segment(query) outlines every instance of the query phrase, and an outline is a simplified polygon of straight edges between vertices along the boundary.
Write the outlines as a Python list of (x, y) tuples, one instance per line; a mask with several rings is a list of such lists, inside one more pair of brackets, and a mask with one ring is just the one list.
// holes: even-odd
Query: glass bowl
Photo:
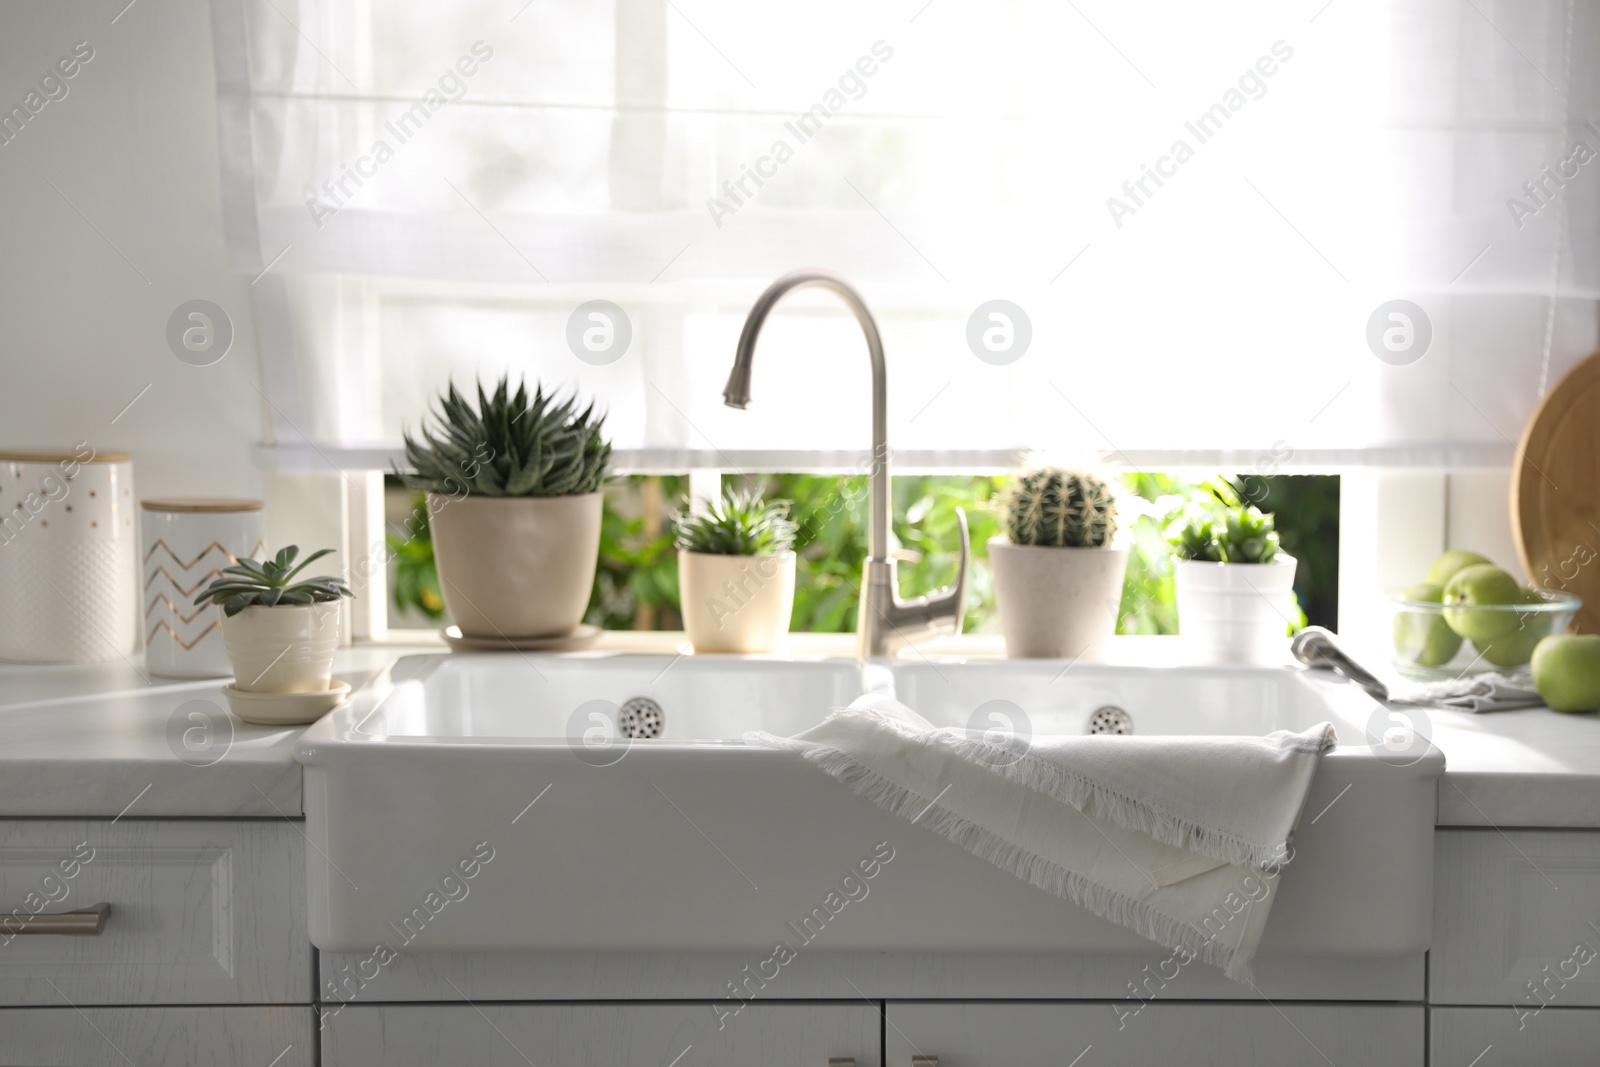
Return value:
[(1452, 605), (1394, 597), (1390, 601), (1392, 617), (1392, 665), (1404, 677), (1429, 681), (1451, 679), (1479, 673), (1496, 672), (1514, 678), (1527, 678), (1532, 650), (1542, 637), (1567, 631), (1582, 600), (1577, 596), (1562, 592), (1536, 591), (1540, 600), (1524, 605)]

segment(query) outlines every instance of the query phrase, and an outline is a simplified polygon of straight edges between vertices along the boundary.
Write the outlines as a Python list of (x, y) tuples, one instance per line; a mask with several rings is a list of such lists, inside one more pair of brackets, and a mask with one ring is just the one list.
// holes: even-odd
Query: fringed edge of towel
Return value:
[(1286, 841), (1260, 842), (1181, 816), (1077, 774), (1034, 755), (997, 747), (980, 739), (944, 733), (938, 741), (1023, 787), (1051, 796), (1092, 817), (1101, 818), (1130, 830), (1148, 834), (1153, 840), (1235, 865), (1261, 868), (1284, 865), (1288, 853)]
[[(1128, 829), (1148, 834), (1156, 841), (1238, 866), (1278, 869), (1286, 864), (1290, 855), (1286, 841), (1259, 842), (1176, 814), (1107, 787), (1028, 753), (994, 745), (978, 737), (942, 729), (929, 735), (867, 709), (854, 709), (851, 713), (868, 716), (913, 744), (948, 746), (959, 755), (1029, 789), (1048, 795), (1090, 816), (1104, 819)], [(1325, 752), (1336, 744), (1331, 724), (1324, 724), (1324, 732), (1310, 751)], [(760, 735), (767, 742), (783, 740)]]
[(1148, 904), (1111, 889), (1052, 862), (923, 797), (858, 762), (848, 753), (820, 744), (757, 734), (761, 743), (797, 752), (861, 797), (890, 812), (912, 820), (1036, 888), (1077, 905), (1166, 948), (1187, 952), (1204, 962), (1222, 968), (1225, 976), (1242, 984), (1254, 981), (1247, 961), (1233, 947), (1206, 935), (1195, 927), (1163, 913)]

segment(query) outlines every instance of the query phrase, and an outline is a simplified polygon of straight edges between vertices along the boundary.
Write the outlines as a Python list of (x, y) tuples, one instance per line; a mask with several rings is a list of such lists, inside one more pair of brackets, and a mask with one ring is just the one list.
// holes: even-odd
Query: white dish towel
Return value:
[(914, 711), (883, 694), (869, 694), (793, 739), (752, 732), (746, 741), (799, 752), (858, 794), (943, 836), (1023, 880), (1178, 952), (1220, 966), (1228, 977), (1244, 983), (1277, 889), (1277, 875), (1292, 856), (1291, 838), (1320, 756), (1336, 743), (1327, 722), (1299, 734), (1280, 731), (1263, 737), (1179, 736), (1070, 736), (1024, 739), (933, 726)]

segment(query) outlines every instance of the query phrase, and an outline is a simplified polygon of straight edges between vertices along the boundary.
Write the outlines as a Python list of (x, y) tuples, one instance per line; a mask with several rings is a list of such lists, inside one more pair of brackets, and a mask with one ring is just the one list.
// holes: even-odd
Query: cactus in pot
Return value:
[(1006, 492), (1003, 498), (1006, 528), (1012, 544), (1059, 547), (1099, 547), (1110, 543), (1117, 529), (1115, 501), (1107, 483), (1093, 474), (1065, 471), (1051, 466), (1025, 472)]
[(449, 613), (465, 636), (506, 642), (567, 635), (581, 623), (594, 581), (601, 532), (602, 492), (612, 450), (602, 433), (604, 417), (572, 396), (564, 399), (537, 386), (531, 397), (521, 382), (513, 392), (504, 376), (491, 393), (478, 386), (476, 406), (451, 385), (440, 400), (431, 425), (404, 437), (408, 471), (399, 473), (409, 487), (425, 491), (442, 595)]
[(1044, 466), (1021, 473), (1002, 495), (1006, 538), (993, 538), (988, 544), (1001, 626), (1009, 656), (1016, 658), (1098, 658), (1115, 626), (1129, 550), (1112, 546), (1117, 528), (1115, 498), (1107, 482), (1093, 473)]

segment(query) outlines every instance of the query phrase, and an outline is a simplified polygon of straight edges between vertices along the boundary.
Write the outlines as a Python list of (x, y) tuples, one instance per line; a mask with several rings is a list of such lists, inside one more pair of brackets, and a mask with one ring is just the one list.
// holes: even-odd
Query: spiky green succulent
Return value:
[(1226, 507), (1210, 507), (1192, 502), (1166, 532), (1176, 558), (1228, 563), (1269, 563), (1279, 554), (1280, 542), (1272, 513), (1263, 514), (1256, 506)]
[(579, 411), (576, 395), (563, 400), (538, 388), (530, 400), (523, 382), (512, 394), (508, 377), (502, 377), (491, 395), (479, 384), (476, 408), (451, 385), (433, 415), (433, 426), (423, 425), (417, 437), (405, 434), (405, 456), (411, 472), (398, 472), (408, 487), (445, 496), (536, 497), (588, 494), (598, 491), (604, 482), (612, 451), (602, 434), (604, 415), (596, 415), (593, 403)]
[(300, 548), (292, 545), (283, 549), (272, 559), (261, 561), (248, 558), (239, 559), (236, 565), (224, 569), (193, 601), (196, 605), (209, 603), (222, 606), (225, 615), (231, 617), (250, 606), (308, 605), (354, 596), (342, 578), (322, 576), (295, 581), (296, 576), (309, 564), (331, 553), (333, 549), (318, 550), (295, 564)]
[(1113, 496), (1106, 482), (1092, 474), (1041, 466), (1017, 478), (1004, 495), (1005, 525), (1012, 544), (1060, 547), (1099, 547), (1109, 544), (1116, 532), (1116, 510)]
[(718, 500), (709, 502), (703, 512), (680, 511), (674, 520), (676, 548), (694, 553), (744, 556), (773, 555), (793, 550), (797, 525), (788, 518), (789, 500), (767, 501), (755, 494), (728, 491)]

